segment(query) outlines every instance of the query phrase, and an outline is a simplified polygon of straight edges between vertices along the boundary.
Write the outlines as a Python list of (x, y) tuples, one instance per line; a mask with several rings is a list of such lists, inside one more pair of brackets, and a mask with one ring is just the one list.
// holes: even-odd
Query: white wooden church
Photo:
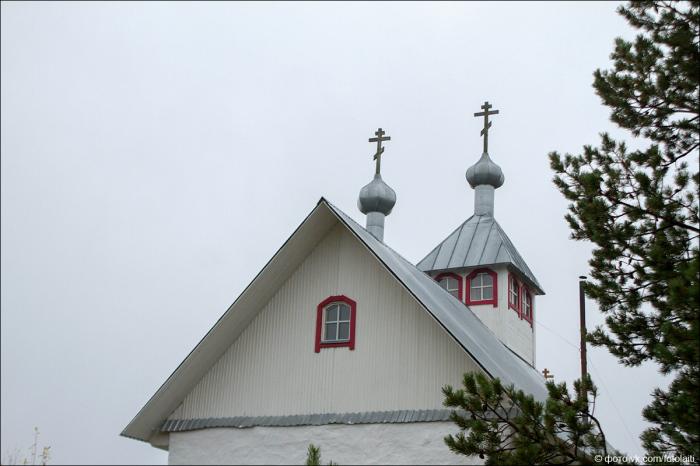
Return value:
[(381, 179), (380, 168), (383, 142), (390, 140), (380, 128), (369, 142), (377, 142), (375, 177), (360, 192), (358, 207), (368, 217), (364, 228), (323, 197), (214, 326), (125, 428), (121, 434), (169, 451), (169, 464), (304, 464), (309, 442), (321, 447), (322, 460), (345, 464), (474, 464), (484, 461), (453, 454), (442, 441), (446, 434), (458, 432), (443, 404), (442, 386), (460, 386), (464, 372), (480, 372), (513, 384), (541, 400), (547, 399), (544, 379), (535, 367), (535, 296), (545, 294), (537, 280), (494, 217), (494, 193), (504, 182), (503, 170), (488, 155), (488, 116), (495, 114), (487, 102), (476, 116), (484, 117), (484, 150), (478, 161), (467, 170), (466, 177), (475, 194), (474, 214), (434, 247), (416, 266), (383, 242), (384, 221), (396, 202), (395, 192)]

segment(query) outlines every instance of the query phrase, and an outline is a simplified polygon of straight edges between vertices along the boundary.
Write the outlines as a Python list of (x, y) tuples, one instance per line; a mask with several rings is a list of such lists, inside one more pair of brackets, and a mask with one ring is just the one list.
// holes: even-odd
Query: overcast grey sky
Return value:
[[(503, 169), (507, 181), (496, 193), (496, 216), (547, 292), (536, 304), (537, 364), (569, 382), (579, 376), (577, 275), (587, 274), (590, 245), (571, 241), (563, 218), (567, 204), (552, 184), (547, 154), (550, 150), (577, 152), (605, 130), (630, 138), (609, 123), (609, 113), (591, 88), (593, 70), (609, 66), (614, 37), (633, 34), (612, 3), (56, 3), (2, 2), (1, 96), (2, 452), (31, 445), (33, 425), (41, 428), (41, 441), (52, 446), (53, 463), (166, 463), (168, 454), (140, 442), (119, 437), (119, 433), (323, 196), (364, 224), (355, 202), (360, 188), (371, 179), (373, 146), (366, 141), (380, 125), (392, 137), (383, 159), (383, 177), (397, 192), (398, 202), (386, 225), (385, 242), (415, 263), (473, 212), (473, 194), (463, 174), (481, 153), (480, 120), (471, 117), (487, 99), (499, 110), (490, 133), (490, 155)], [(592, 349), (588, 366), (601, 391), (598, 409), (611, 444), (630, 454), (642, 454), (637, 436), (646, 427), (640, 413), (653, 387), (666, 384), (654, 367), (624, 368), (603, 349)], [(589, 323), (602, 322), (594, 303), (589, 302)]]

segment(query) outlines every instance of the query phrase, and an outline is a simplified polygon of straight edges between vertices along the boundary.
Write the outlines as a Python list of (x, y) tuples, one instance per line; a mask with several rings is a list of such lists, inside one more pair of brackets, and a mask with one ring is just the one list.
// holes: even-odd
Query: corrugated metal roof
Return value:
[(453, 410), (449, 409), (429, 409), (421, 410), (380, 411), (348, 413), (328, 413), (307, 415), (261, 416), (255, 417), (249, 416), (197, 419), (175, 420), (166, 420), (159, 429), (163, 432), (177, 432), (211, 428), (231, 427), (235, 428), (266, 427), (302, 426), (306, 425), (353, 424), (402, 423), (431, 422), (448, 421)]
[(417, 265), (418, 269), (425, 271), (459, 269), (463, 268), (495, 264), (511, 264), (527, 279), (538, 294), (545, 294), (541, 286), (517, 250), (496, 220), (492, 216), (484, 215), (473, 215), (457, 228), (444, 240), (439, 244), (423, 259)]
[[(350, 230), (423, 307), (474, 360), (490, 376), (500, 378), (505, 385), (513, 384), (540, 401), (546, 400), (547, 394), (543, 378), (535, 369), (513, 354), (471, 310), (443, 289), (426, 274), (376, 238), (336, 207), (322, 197), (316, 207), (205, 336), (144, 406), (120, 435), (146, 441), (158, 433), (163, 423), (195, 385), (249, 324), (263, 305), (331, 228), (338, 220)], [(391, 417), (395, 422), (401, 412), (393, 412)], [(201, 419), (191, 425), (205, 425), (206, 421)]]

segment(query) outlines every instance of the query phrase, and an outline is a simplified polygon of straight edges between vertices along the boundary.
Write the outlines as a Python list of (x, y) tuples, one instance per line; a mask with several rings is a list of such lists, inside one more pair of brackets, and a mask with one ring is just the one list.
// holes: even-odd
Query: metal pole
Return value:
[[(587, 373), (587, 366), (586, 337), (585, 306), (585, 294), (583, 286), (586, 280), (586, 276), (579, 276), (579, 293), (580, 315), (580, 346), (581, 368), (581, 385), (582, 383), (581, 397), (587, 397), (587, 391), (583, 386)], [(586, 402), (586, 413), (588, 410), (588, 406)], [(587, 415), (583, 418), (587, 421)]]
[(579, 276), (579, 293), (580, 315), (580, 339), (581, 371), (581, 378), (583, 379), (587, 373), (586, 341), (585, 339), (586, 333), (585, 306), (585, 295), (583, 285), (586, 280), (586, 276)]

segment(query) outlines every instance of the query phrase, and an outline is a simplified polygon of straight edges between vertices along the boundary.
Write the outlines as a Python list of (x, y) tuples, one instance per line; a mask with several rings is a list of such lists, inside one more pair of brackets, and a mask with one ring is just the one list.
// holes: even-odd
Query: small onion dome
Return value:
[(390, 214), (396, 202), (396, 192), (384, 182), (379, 174), (376, 174), (371, 182), (361, 189), (358, 201), (358, 208), (364, 214), (372, 212), (378, 212), (386, 215)]
[(466, 178), (471, 187), (474, 188), (480, 185), (490, 185), (497, 188), (503, 185), (505, 178), (500, 167), (490, 159), (488, 153), (483, 153), (480, 159), (466, 171)]

